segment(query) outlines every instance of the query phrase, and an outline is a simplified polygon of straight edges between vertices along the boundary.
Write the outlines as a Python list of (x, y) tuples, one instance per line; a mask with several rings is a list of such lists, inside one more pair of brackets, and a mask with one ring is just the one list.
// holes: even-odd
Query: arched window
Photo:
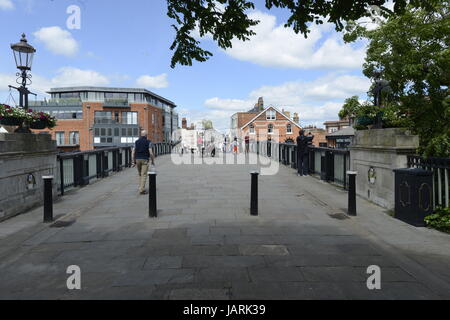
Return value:
[(287, 134), (292, 134), (292, 126), (293, 125), (289, 124), (287, 126)]
[(268, 134), (273, 134), (273, 130), (274, 128), (273, 124), (269, 124), (268, 127)]
[(254, 134), (255, 132), (255, 128), (253, 124), (251, 124), (249, 130), (250, 134)]

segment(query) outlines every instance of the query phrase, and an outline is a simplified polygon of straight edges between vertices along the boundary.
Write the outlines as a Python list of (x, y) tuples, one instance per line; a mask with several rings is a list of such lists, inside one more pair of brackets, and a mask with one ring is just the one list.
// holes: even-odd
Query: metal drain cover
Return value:
[(74, 220), (72, 221), (57, 221), (50, 226), (52, 228), (63, 228), (68, 227), (72, 225), (77, 221)]

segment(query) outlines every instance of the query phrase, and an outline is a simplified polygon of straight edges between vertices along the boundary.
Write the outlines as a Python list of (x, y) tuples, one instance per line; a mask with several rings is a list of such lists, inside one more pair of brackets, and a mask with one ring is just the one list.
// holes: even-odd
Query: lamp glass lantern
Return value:
[(28, 43), (25, 34), (22, 34), (22, 39), (18, 43), (10, 45), (13, 52), (17, 68), (23, 71), (27, 71), (31, 70), (34, 54), (36, 52), (35, 48)]

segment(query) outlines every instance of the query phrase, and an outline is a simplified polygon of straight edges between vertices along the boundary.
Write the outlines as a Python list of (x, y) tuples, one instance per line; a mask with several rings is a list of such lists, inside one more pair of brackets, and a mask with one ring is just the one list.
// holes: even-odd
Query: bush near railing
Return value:
[(425, 218), (425, 222), (426, 222), (428, 227), (438, 230), (443, 232), (450, 233), (450, 208), (448, 208), (438, 207), (434, 214), (430, 215)]

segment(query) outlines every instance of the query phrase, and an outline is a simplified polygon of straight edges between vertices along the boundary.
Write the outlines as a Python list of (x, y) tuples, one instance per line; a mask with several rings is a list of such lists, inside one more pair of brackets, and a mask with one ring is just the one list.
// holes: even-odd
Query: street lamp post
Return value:
[[(32, 84), (31, 80), (32, 76), (29, 73), (31, 70), (34, 54), (37, 50), (27, 42), (26, 35), (23, 33), (20, 42), (11, 45), (11, 48), (13, 51), (16, 67), (21, 71), (16, 74), (17, 78), (16, 82), (22, 86), (18, 87), (10, 86), (8, 87), (16, 89), (19, 93), (19, 106), (28, 111), (28, 95), (32, 94), (36, 96), (36, 94), (30, 92), (26, 86)], [(28, 128), (27, 124), (23, 123), (16, 131), (22, 133), (31, 133), (30, 129)]]

